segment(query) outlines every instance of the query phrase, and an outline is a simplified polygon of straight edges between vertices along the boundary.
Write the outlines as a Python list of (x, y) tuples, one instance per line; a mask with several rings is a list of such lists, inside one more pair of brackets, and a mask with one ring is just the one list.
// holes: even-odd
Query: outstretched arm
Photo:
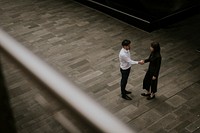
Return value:
[(132, 60), (128, 57), (124, 57), (125, 60), (131, 64), (139, 64), (139, 61), (136, 61)]

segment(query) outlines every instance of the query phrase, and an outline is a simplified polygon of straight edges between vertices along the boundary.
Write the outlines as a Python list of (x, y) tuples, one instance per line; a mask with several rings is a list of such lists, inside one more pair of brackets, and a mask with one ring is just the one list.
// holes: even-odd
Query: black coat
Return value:
[(156, 77), (157, 78), (159, 74), (161, 63), (162, 58), (160, 54), (161, 53), (154, 53), (152, 52), (149, 57), (149, 58), (144, 61), (145, 63), (150, 62), (149, 64), (148, 71), (150, 74), (151, 75)]
[[(158, 52), (159, 53), (154, 53), (152, 52), (149, 57), (149, 58), (144, 61), (145, 63), (150, 62), (149, 65), (149, 66), (144, 79), (143, 82), (143, 89), (146, 89), (148, 92), (150, 89), (151, 87), (151, 93), (156, 93), (157, 91), (157, 89), (158, 77), (161, 64), (161, 58), (162, 60), (160, 53)], [(156, 78), (154, 81), (152, 78), (154, 75)]]

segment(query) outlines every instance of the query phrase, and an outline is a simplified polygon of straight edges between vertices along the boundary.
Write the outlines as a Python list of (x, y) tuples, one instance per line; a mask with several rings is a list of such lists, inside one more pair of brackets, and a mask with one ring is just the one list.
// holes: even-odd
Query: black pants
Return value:
[(120, 83), (121, 87), (121, 94), (124, 95), (126, 94), (126, 90), (125, 90), (128, 80), (128, 79), (130, 72), (131, 68), (129, 68), (125, 70), (124, 70), (120, 68), (121, 76), (121, 85)]
[(157, 78), (154, 80), (152, 80), (153, 74), (152, 75), (150, 71), (147, 71), (147, 72), (144, 78), (143, 83), (143, 89), (147, 89), (145, 90), (150, 91), (151, 88), (151, 93), (156, 93), (157, 92), (157, 88), (158, 78)]

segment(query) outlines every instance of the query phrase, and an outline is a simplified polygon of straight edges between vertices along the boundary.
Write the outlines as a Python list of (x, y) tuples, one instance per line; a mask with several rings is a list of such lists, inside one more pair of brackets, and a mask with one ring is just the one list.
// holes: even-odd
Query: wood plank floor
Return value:
[[(108, 110), (121, 120), (128, 126), (137, 132), (142, 133), (200, 133), (200, 53), (194, 51), (200, 47), (200, 14), (196, 14), (184, 20), (156, 31), (149, 33), (122, 22), (109, 16), (70, 0), (45, 0), (41, 1), (37, 0), (0, 0), (0, 27), (6, 31), (34, 53), (71, 80), (85, 92), (92, 97)], [(22, 70), (18, 68), (5, 57), (2, 58), (6, 83), (7, 83), (11, 104), (16, 122), (17, 129), (19, 133), (62, 133), (66, 132), (54, 115), (49, 114), (40, 103), (40, 99), (42, 95), (49, 95), (41, 92), (38, 86), (34, 84), (32, 80), (24, 75)], [(130, 101), (123, 100), (120, 96), (120, 89), (119, 85), (120, 77), (118, 55), (121, 48), (121, 41), (124, 39), (130, 39), (132, 43), (131, 57), (135, 60), (140, 60), (146, 58), (150, 54), (149, 46), (152, 41), (158, 41), (161, 45), (161, 53), (163, 58), (160, 73), (158, 89), (156, 99), (149, 101), (139, 95), (142, 91), (142, 81), (148, 64), (142, 65), (133, 65), (127, 86), (127, 90), (133, 91), (130, 96), (134, 99)]]

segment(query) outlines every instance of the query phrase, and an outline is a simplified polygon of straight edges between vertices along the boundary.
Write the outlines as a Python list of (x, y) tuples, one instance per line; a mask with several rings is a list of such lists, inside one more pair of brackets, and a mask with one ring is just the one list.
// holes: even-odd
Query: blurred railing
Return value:
[(2, 30), (0, 28), (0, 53), (10, 58), (12, 62), (18, 65), (23, 71), (27, 73), (28, 76), (34, 77), (35, 81), (45, 86), (47, 93), (54, 97), (64, 105), (68, 109), (73, 110), (73, 113), (76, 114), (76, 118), (82, 121), (88, 125), (90, 132), (97, 133), (97, 132), (104, 133), (133, 133), (134, 131), (132, 130), (106, 110), (91, 98), (82, 91), (76, 86), (63, 76), (56, 71), (46, 63), (39, 58), (26, 48)]

